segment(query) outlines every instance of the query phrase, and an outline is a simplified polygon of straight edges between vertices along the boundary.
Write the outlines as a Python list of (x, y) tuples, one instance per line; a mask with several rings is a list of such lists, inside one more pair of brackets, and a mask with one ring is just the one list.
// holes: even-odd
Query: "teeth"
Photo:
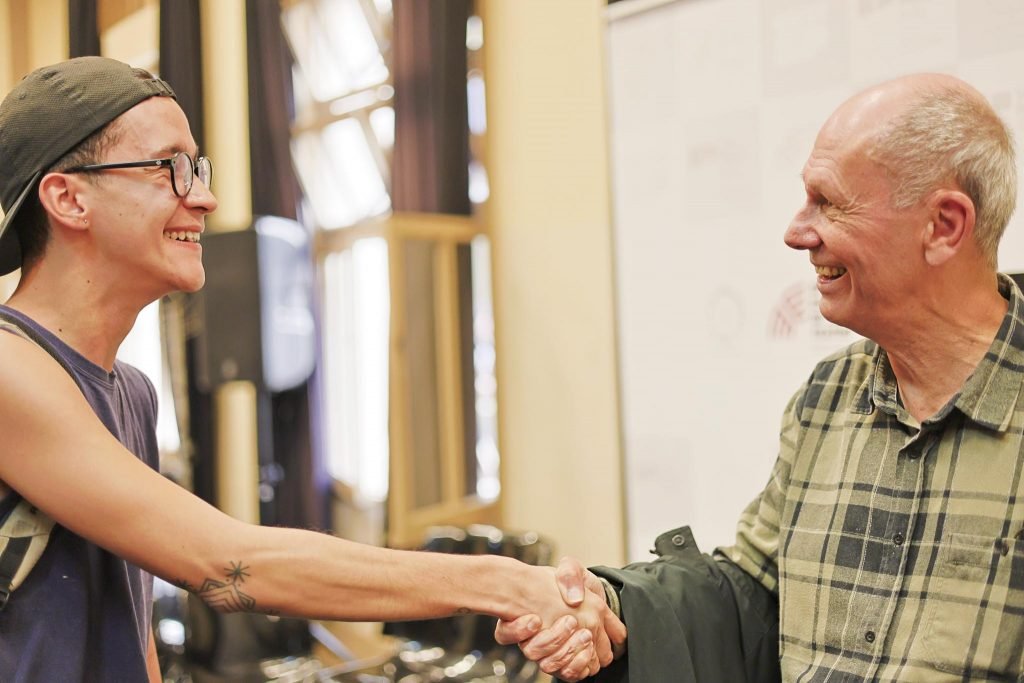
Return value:
[(200, 241), (200, 233), (189, 231), (171, 231), (166, 233), (169, 238), (176, 241), (183, 241), (197, 243)]
[(815, 271), (817, 275), (832, 278), (838, 277), (846, 273), (846, 268), (842, 267), (816, 266)]

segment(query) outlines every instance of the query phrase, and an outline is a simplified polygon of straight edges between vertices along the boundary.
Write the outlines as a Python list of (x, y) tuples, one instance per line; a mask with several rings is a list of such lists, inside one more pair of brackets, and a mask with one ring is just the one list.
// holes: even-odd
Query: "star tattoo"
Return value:
[(251, 575), (246, 571), (250, 568), (244, 565), (240, 562), (234, 562), (232, 561), (229, 568), (225, 569), (226, 577), (233, 583), (244, 583), (246, 577)]

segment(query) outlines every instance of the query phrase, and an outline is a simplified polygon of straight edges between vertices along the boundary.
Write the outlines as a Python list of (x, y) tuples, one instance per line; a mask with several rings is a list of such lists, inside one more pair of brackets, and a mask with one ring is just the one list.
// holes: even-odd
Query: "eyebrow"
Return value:
[(798, 176), (800, 179), (804, 187), (808, 190), (816, 193), (820, 193), (820, 189), (818, 185), (809, 180), (805, 172), (801, 171)]
[[(825, 191), (823, 188), (822, 183), (813, 179), (809, 179), (805, 171), (801, 171), (799, 176), (806, 189), (816, 194), (822, 195)], [(830, 188), (829, 194), (834, 194), (839, 189), (838, 188)]]
[[(159, 149), (154, 152), (155, 158), (160, 157), (170, 157), (180, 151), (186, 151), (178, 146), (166, 146)], [(192, 152), (188, 152), (193, 159), (197, 159), (200, 155), (197, 146)]]

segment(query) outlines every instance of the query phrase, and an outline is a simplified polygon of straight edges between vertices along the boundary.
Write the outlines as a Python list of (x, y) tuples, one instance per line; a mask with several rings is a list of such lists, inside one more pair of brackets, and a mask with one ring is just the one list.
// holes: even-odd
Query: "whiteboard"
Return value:
[[(822, 356), (855, 340), (854, 334), (824, 321), (817, 312), (817, 294), (807, 254), (785, 248), (781, 236), (804, 196), (799, 174), (820, 125), (843, 100), (866, 86), (905, 73), (934, 70), (959, 75), (986, 94), (1020, 140), (1024, 139), (1024, 1), (1002, 0), (627, 0), (608, 7), (608, 73), (618, 336), (629, 560), (645, 559), (657, 533), (688, 523), (704, 551), (732, 541), (739, 513), (766, 483), (777, 453), (779, 420), (786, 403)], [(1024, 271), (1024, 228), (1018, 211), (1004, 238), (999, 265), (1006, 271)]]

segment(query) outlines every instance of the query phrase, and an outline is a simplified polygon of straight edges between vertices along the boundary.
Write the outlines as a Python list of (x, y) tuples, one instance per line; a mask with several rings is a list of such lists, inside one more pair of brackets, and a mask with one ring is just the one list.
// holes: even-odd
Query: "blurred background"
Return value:
[[(820, 318), (807, 255), (788, 253), (780, 236), (803, 197), (799, 174), (818, 127), (839, 102), (870, 83), (917, 70), (957, 73), (983, 91), (1019, 136), (1024, 124), (1024, 4), (1008, 0), (254, 0), (0, 0), (0, 92), (34, 68), (72, 56), (102, 54), (147, 68), (173, 85), (203, 154), (213, 158), (219, 207), (202, 238), (208, 283), (200, 295), (169, 297), (144, 310), (121, 355), (148, 373), (161, 395), (159, 434), (164, 474), (240, 519), (315, 528), (371, 544), (455, 552), (496, 552), (545, 565), (568, 553), (592, 565), (644, 560), (657, 532), (691, 523), (704, 550), (729, 542), (738, 513), (768, 479), (783, 405), (820, 357), (854, 338)], [(401, 626), (320, 624), (211, 616), (165, 585), (157, 626), (168, 680), (534, 680), (536, 669), (486, 642), (489, 624), (473, 619)], [(1001, 253), (1002, 270), (1024, 270), (1024, 238), (1014, 218)], [(14, 290), (16, 274), (0, 280), (0, 302)]]

